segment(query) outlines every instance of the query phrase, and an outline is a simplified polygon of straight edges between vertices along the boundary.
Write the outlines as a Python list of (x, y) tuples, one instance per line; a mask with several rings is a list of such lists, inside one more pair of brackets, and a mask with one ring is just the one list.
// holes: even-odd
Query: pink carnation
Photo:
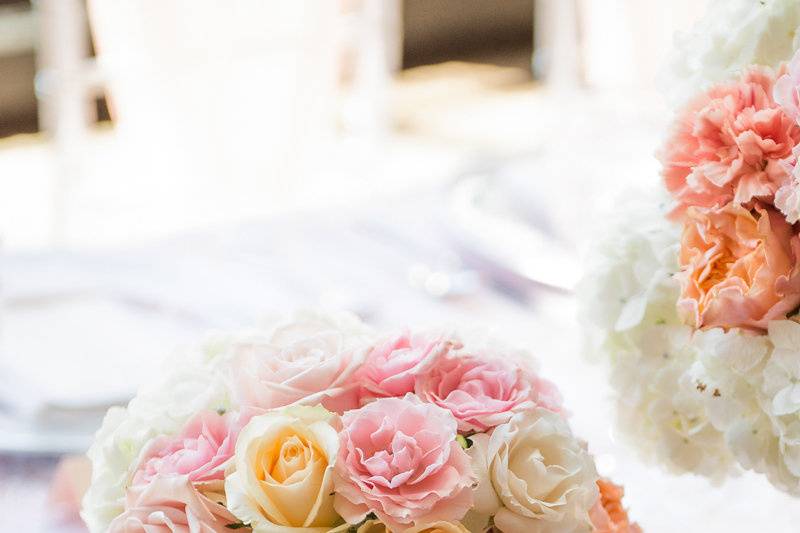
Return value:
[(677, 119), (673, 131), (660, 155), (666, 186), (678, 202), (672, 216), (682, 216), (688, 207), (720, 207), (730, 202), (742, 205), (757, 199), (772, 205), (777, 191), (785, 186), (791, 186), (792, 180), (786, 161), (791, 159), (793, 150), (800, 140), (800, 126), (773, 100), (773, 87), (777, 76), (771, 69), (753, 68), (744, 73), (738, 81), (717, 85), (690, 103)]
[[(232, 530), (229, 526), (239, 524), (239, 520), (223, 506), (205, 497), (197, 491), (186, 476), (168, 477), (156, 476), (149, 484), (136, 486), (129, 489), (126, 495), (125, 511), (114, 519), (108, 529), (108, 533), (227, 533)], [(237, 527), (236, 531), (249, 532), (249, 528)]]
[(356, 374), (355, 380), (361, 384), (361, 404), (365, 403), (371, 399), (387, 397), (402, 397), (414, 390), (417, 378), (428, 370), (439, 357), (447, 353), (455, 344), (444, 336), (435, 334), (413, 334), (406, 332), (399, 335), (387, 338), (377, 343), (367, 356), (365, 362)]
[(181, 433), (174, 437), (161, 436), (153, 440), (145, 449), (133, 477), (133, 485), (149, 484), (157, 475), (167, 475), (186, 476), (192, 483), (204, 483), (224, 480), (225, 469), (233, 455), (238, 433), (255, 412), (248, 410), (239, 415), (228, 413), (221, 415), (213, 411), (201, 412), (188, 422)]
[(463, 433), (483, 432), (509, 421), (514, 414), (523, 410), (539, 407), (558, 412), (561, 407), (561, 397), (555, 385), (539, 377), (515, 362), (513, 356), (499, 357), (466, 354), (462, 355), (453, 354), (439, 359), (431, 370), (417, 381), (416, 394), (424, 401), (435, 404), (450, 411), (458, 421), (459, 431)]
[(402, 531), (412, 526), (443, 520), (448, 521), (461, 519), (473, 504), (472, 487), (474, 479), (469, 457), (456, 440), (457, 423), (449, 412), (436, 406), (423, 403), (412, 394), (402, 398), (385, 398), (344, 414), (339, 453), (335, 467), (335, 510), (349, 523), (359, 523), (372, 511), (391, 531)]

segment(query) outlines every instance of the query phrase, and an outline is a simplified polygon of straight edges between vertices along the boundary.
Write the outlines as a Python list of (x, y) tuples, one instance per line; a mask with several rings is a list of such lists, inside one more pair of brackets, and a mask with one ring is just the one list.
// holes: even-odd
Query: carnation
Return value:
[(800, 126), (773, 100), (773, 87), (778, 75), (770, 68), (754, 67), (746, 70), (736, 80), (719, 84), (700, 94), (678, 113), (670, 135), (660, 153), (667, 190), (673, 195), (677, 204), (672, 214), (676, 218), (684, 214), (688, 207), (723, 208), (727, 204), (748, 205), (754, 198), (772, 205), (777, 191), (793, 186), (787, 162), (800, 138)]

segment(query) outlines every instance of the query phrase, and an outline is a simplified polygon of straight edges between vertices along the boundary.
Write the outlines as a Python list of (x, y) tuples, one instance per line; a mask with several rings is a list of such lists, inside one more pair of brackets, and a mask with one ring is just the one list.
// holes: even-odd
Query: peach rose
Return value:
[(792, 228), (778, 212), (773, 209), (756, 205), (752, 211), (740, 206), (730, 204), (722, 208), (712, 209), (689, 208), (685, 222), (680, 253), (681, 272), (677, 275), (683, 287), (677, 310), (688, 324), (698, 328), (722, 327), (726, 328), (739, 327), (765, 331), (769, 321), (784, 318), (800, 304), (800, 268), (797, 263), (800, 256), (800, 239)]
[[(229, 527), (241, 523), (225, 507), (201, 495), (186, 476), (155, 476), (149, 484), (133, 487), (127, 492), (124, 512), (112, 521), (107, 533), (227, 533), (233, 530)], [(250, 529), (239, 526), (236, 531), (250, 532)]]
[(343, 522), (334, 509), (332, 472), (338, 446), (337, 417), (322, 407), (293, 406), (274, 410), (253, 418), (240, 432), (236, 445), (232, 471), (226, 476), (225, 487), (229, 510), (257, 533), (326, 533)]
[(623, 488), (607, 480), (599, 479), (597, 483), (600, 493), (598, 500), (589, 513), (594, 533), (642, 533), (641, 529), (637, 524), (629, 522), (627, 512), (622, 505), (622, 499), (624, 495)]

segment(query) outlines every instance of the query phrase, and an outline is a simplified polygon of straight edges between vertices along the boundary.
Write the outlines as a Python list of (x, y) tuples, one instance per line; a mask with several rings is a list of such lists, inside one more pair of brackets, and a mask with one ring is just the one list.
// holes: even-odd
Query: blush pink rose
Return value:
[(752, 211), (733, 203), (722, 208), (709, 210), (692, 208), (687, 211), (679, 257), (681, 271), (678, 275), (682, 291), (677, 307), (684, 321), (696, 328), (737, 327), (765, 331), (770, 321), (784, 318), (800, 305), (800, 238), (780, 213), (771, 208), (756, 205)]
[(463, 433), (483, 432), (509, 421), (515, 413), (528, 409), (540, 407), (557, 412), (561, 410), (561, 396), (555, 385), (539, 377), (516, 362), (514, 355), (508, 354), (504, 357), (490, 356), (480, 353), (475, 355), (469, 354), (452, 354), (438, 359), (436, 365), (417, 381), (415, 392), (424, 401), (435, 404), (451, 412), (458, 422), (458, 430)]
[(133, 485), (150, 483), (157, 475), (168, 475), (185, 476), (193, 483), (205, 483), (224, 480), (225, 470), (233, 455), (238, 434), (241, 429), (257, 411), (247, 409), (240, 414), (231, 413), (221, 414), (214, 411), (201, 412), (190, 420), (179, 435), (172, 437), (163, 436), (155, 439), (144, 449), (137, 468), (133, 476)]
[(370, 350), (362, 367), (357, 372), (354, 379), (361, 384), (361, 403), (363, 404), (373, 399), (387, 397), (402, 397), (406, 394), (414, 391), (416, 380), (433, 366), (436, 360), (447, 352), (457, 344), (442, 334), (430, 333), (416, 333), (404, 332), (404, 333), (381, 340)]
[(623, 488), (605, 479), (599, 479), (597, 483), (600, 495), (597, 501), (589, 513), (593, 533), (642, 533), (641, 528), (635, 523), (630, 522), (627, 512), (621, 503), (624, 493)]
[(288, 322), (279, 325), (267, 334), (238, 344), (232, 364), (232, 390), (242, 405), (270, 409), (292, 405), (322, 405), (329, 410), (340, 414), (347, 410), (358, 407), (358, 386), (352, 375), (361, 366), (367, 347), (367, 329), (357, 318), (348, 314), (336, 315), (325, 315), (313, 313), (301, 313)]
[(439, 521), (459, 521), (473, 505), (472, 486), (475, 480), (468, 455), (456, 441), (457, 423), (449, 412), (434, 405), (424, 403), (410, 393), (404, 398), (381, 398), (359, 409), (344, 414), (338, 457), (335, 466), (335, 509), (349, 524), (361, 523), (371, 511), (392, 531), (403, 531), (413, 526)]
[(720, 207), (730, 202), (742, 205), (757, 199), (772, 205), (777, 191), (793, 182), (787, 161), (793, 158), (793, 150), (800, 140), (800, 125), (773, 100), (773, 88), (777, 75), (771, 69), (756, 67), (745, 72), (738, 81), (717, 85), (696, 99), (679, 115), (672, 132), (660, 154), (666, 187), (678, 202), (672, 217), (681, 217), (689, 206), (708, 207)]
[[(124, 512), (113, 520), (108, 529), (108, 533), (229, 533), (233, 530), (229, 526), (240, 522), (225, 507), (200, 494), (186, 476), (156, 476), (149, 484), (132, 487), (127, 491)], [(235, 531), (250, 532), (249, 528), (240, 528)]]

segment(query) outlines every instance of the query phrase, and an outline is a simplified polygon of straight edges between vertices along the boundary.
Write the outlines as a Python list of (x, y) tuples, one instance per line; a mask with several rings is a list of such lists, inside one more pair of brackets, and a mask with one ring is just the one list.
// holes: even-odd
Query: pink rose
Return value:
[(372, 511), (391, 531), (402, 531), (412, 526), (439, 521), (453, 521), (461, 519), (472, 506), (472, 485), (475, 480), (468, 455), (456, 441), (457, 423), (449, 412), (436, 406), (424, 403), (410, 393), (404, 398), (386, 398), (375, 401), (358, 410), (345, 413), (334, 477), (336, 493), (334, 508), (348, 523), (360, 523)]
[(353, 374), (361, 364), (366, 350), (366, 328), (354, 317), (348, 314), (327, 316), (313, 313), (300, 313), (291, 321), (278, 325), (267, 336), (240, 343), (232, 365), (233, 389), (239, 401), (244, 405), (270, 409), (294, 404), (313, 405), (321, 404), (329, 410), (340, 413), (358, 406), (358, 385), (353, 378)]
[(424, 373), (433, 365), (437, 358), (446, 353), (454, 346), (454, 342), (441, 335), (426, 333), (411, 334), (410, 332), (383, 339), (367, 355), (364, 365), (358, 371), (355, 378), (361, 385), (361, 404), (372, 399), (386, 397), (402, 397), (414, 390), (417, 377)]
[[(136, 486), (129, 489), (126, 495), (125, 511), (111, 522), (107, 533), (230, 533), (229, 525), (238, 524), (239, 520), (224, 507), (200, 494), (186, 476), (156, 476), (149, 484)], [(248, 528), (237, 528), (236, 531), (250, 532)]]
[(537, 376), (514, 361), (515, 356), (495, 357), (480, 354), (451, 354), (437, 360), (437, 364), (417, 381), (415, 393), (424, 401), (435, 404), (450, 411), (457, 420), (459, 431), (463, 433), (483, 432), (509, 421), (515, 413), (536, 407), (542, 407), (552, 411), (560, 411), (561, 397), (555, 385)]
[(756, 205), (752, 211), (730, 203), (725, 208), (708, 210), (692, 208), (687, 211), (679, 257), (681, 271), (678, 275), (682, 289), (678, 310), (684, 320), (695, 328), (736, 327), (765, 330), (770, 321), (784, 318), (800, 304), (800, 239), (795, 231), (776, 210)]
[[(715, 86), (692, 102), (679, 115), (672, 132), (660, 155), (666, 187), (679, 203), (672, 215), (681, 217), (690, 206), (710, 208), (721, 207), (730, 202), (742, 205), (757, 199), (772, 205), (777, 190), (792, 186), (791, 172), (785, 161), (793, 157), (793, 150), (800, 140), (800, 126), (773, 99), (773, 87), (777, 74), (769, 69), (757, 67), (747, 71), (736, 81)], [(789, 193), (784, 189), (781, 198)]]
[(213, 411), (201, 412), (190, 420), (179, 435), (172, 437), (161, 436), (155, 439), (145, 448), (133, 477), (133, 485), (147, 484), (159, 475), (169, 475), (186, 476), (192, 483), (204, 483), (224, 480), (225, 469), (233, 455), (238, 433), (255, 413), (253, 410), (245, 410), (241, 414), (227, 413), (222, 415)]

